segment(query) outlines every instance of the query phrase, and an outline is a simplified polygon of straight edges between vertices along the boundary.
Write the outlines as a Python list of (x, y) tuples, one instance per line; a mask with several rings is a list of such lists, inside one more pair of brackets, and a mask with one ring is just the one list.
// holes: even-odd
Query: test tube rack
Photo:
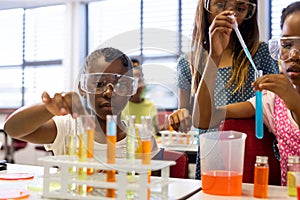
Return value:
[[(63, 155), (61, 156), (52, 156), (44, 157), (39, 159), (43, 164), (44, 168), (43, 189), (43, 197), (47, 198), (66, 199), (71, 199), (102, 200), (102, 199), (109, 200), (114, 199), (121, 200), (126, 199), (126, 191), (135, 191), (139, 199), (147, 199), (148, 189), (150, 189), (151, 193), (162, 198), (159, 199), (168, 199), (168, 182), (170, 166), (177, 164), (173, 161), (151, 160), (151, 165), (143, 165), (140, 159), (132, 161), (124, 159), (116, 159), (116, 164), (107, 164), (107, 163), (94, 160), (90, 160), (87, 162), (79, 162), (76, 156), (71, 156)], [(70, 167), (83, 168), (92, 168), (97, 171), (106, 170), (116, 170), (117, 172), (116, 182), (106, 182), (106, 178), (101, 178), (96, 174), (87, 176), (86, 180), (80, 180), (75, 176), (69, 173)], [(85, 184), (91, 187), (106, 189), (106, 188), (115, 189), (116, 193), (117, 193), (116, 198), (112, 198), (97, 194), (89, 193), (82, 195), (70, 192), (68, 187), (70, 184), (83, 185)], [(161, 170), (161, 177), (155, 181), (148, 182), (148, 170)], [(137, 180), (133, 182), (127, 181), (127, 171), (134, 171), (139, 174)], [(52, 189), (50, 184), (60, 184), (60, 188)], [(151, 188), (157, 188), (159, 184), (160, 191), (152, 191)], [(53, 174), (53, 168), (54, 166), (58, 168), (57, 172)]]
[(161, 144), (164, 146), (177, 146), (188, 147), (193, 145), (197, 145), (197, 139), (198, 135), (197, 131), (189, 131), (188, 133), (184, 133), (173, 131), (162, 131), (160, 132), (161, 136)]

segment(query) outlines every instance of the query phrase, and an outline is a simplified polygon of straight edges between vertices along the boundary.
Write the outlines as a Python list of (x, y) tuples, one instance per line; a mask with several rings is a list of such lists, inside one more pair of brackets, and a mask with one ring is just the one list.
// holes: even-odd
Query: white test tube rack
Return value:
[[(138, 159), (133, 162), (125, 159), (116, 159), (116, 164), (109, 164), (102, 162), (102, 163), (94, 161), (80, 162), (73, 156), (49, 156), (38, 159), (43, 162), (44, 169), (43, 188), (43, 197), (47, 198), (66, 199), (76, 199), (97, 200), (101, 199), (110, 200), (114, 199), (119, 200), (126, 199), (126, 191), (130, 190), (135, 191), (139, 198), (147, 200), (148, 188), (156, 187), (159, 183), (162, 190), (158, 192), (156, 191), (152, 192), (162, 197), (162, 199), (168, 199), (168, 181), (170, 170), (170, 166), (175, 165), (175, 161), (167, 161), (151, 160), (151, 165), (142, 165), (141, 160)], [(85, 180), (79, 180), (76, 176), (68, 174), (68, 168), (75, 166), (80, 169), (80, 167), (86, 167), (93, 168), (97, 170), (109, 170), (116, 169), (117, 173), (116, 182), (106, 182), (106, 180), (99, 180), (96, 175), (91, 175)], [(86, 194), (85, 196), (68, 191), (68, 185), (73, 184), (80, 185), (86, 184), (89, 186), (104, 189), (108, 188), (115, 189), (117, 194), (115, 198), (90, 194)], [(148, 183), (148, 171), (149, 169), (154, 171), (161, 170), (161, 177), (160, 182), (154, 182)], [(133, 183), (127, 181), (127, 172), (132, 169), (140, 175), (137, 181)], [(60, 183), (61, 187), (58, 189), (51, 189), (51, 183)], [(53, 166), (57, 166), (59, 170), (57, 173), (51, 173)]]
[(161, 139), (162, 145), (174, 145), (178, 146), (180, 145), (184, 146), (197, 145), (197, 137), (198, 133), (195, 131), (189, 131), (188, 133), (184, 133), (173, 131), (162, 131), (160, 132), (161, 136)]

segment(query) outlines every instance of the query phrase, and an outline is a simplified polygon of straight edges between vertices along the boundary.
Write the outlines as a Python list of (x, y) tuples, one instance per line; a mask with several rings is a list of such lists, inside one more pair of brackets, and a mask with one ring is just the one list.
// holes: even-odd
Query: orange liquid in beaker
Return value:
[(210, 171), (203, 173), (202, 174), (202, 188), (205, 193), (216, 195), (233, 196), (240, 196), (242, 193), (242, 174), (237, 172), (229, 171), (225, 171), (220, 170), (216, 171)]

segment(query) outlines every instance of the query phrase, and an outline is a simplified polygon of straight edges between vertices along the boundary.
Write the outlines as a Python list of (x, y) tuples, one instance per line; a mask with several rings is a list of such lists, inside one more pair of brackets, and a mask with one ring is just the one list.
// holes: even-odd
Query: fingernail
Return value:
[(60, 110), (63, 114), (66, 113), (66, 109), (65, 108), (61, 108)]
[(76, 113), (74, 113), (72, 114), (73, 118), (77, 118), (78, 116), (78, 114)]

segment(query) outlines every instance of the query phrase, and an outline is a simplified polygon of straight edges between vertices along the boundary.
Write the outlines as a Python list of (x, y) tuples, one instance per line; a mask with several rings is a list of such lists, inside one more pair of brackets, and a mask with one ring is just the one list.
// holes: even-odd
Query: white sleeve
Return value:
[(57, 130), (57, 134), (55, 139), (53, 143), (51, 144), (45, 144), (44, 146), (47, 151), (53, 151), (54, 155), (64, 155), (65, 153), (65, 138), (68, 132), (68, 126), (66, 126), (66, 120), (70, 119), (69, 118), (69, 116), (54, 116), (53, 119), (56, 125)]

